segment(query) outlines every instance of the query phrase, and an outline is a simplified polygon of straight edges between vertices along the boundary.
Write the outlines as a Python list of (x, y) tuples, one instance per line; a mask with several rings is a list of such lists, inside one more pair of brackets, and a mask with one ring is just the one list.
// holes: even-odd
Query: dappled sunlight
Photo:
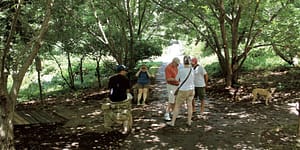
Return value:
[[(214, 127), (213, 126), (205, 125), (204, 127), (204, 131), (207, 132), (211, 131), (211, 129), (212, 131)], [(199, 128), (202, 126), (197, 126)]]
[(225, 114), (228, 116), (238, 116), (240, 118), (245, 118), (250, 116), (250, 114), (246, 114), (246, 112), (244, 111), (240, 112), (230, 113)]
[(289, 106), (288, 110), (289, 108), (289, 113), (296, 115), (298, 115), (298, 113), (299, 113), (297, 109), (299, 108), (299, 103), (298, 102), (296, 103), (290, 103), (286, 104)]
[[(186, 126), (187, 116), (186, 107), (183, 105), (178, 119), (177, 119), (174, 127), (167, 126), (163, 117), (165, 110), (167, 98), (165, 81), (163, 73), (157, 73), (162, 77), (157, 78), (145, 106), (138, 106), (134, 101), (132, 105), (133, 125), (132, 131), (128, 134), (121, 134), (122, 125), (114, 125), (112, 129), (108, 129), (104, 128), (103, 112), (100, 107), (104, 102), (98, 92), (87, 95), (74, 93), (69, 97), (59, 96), (47, 99), (46, 104), (44, 108), (49, 110), (54, 113), (64, 117), (68, 120), (65, 124), (50, 126), (44, 125), (38, 126), (33, 126), (29, 129), (17, 127), (16, 133), (17, 137), (16, 145), (23, 145), (28, 148), (35, 149), (29, 145), (40, 145), (40, 148), (49, 149), (177, 149), (255, 149), (257, 148), (264, 149), (269, 147), (274, 148), (277, 143), (284, 145), (293, 144), (295, 137), (295, 122), (297, 122), (297, 103), (299, 95), (297, 84), (286, 78), (287, 73), (283, 71), (276, 71), (263, 74), (258, 72), (250, 74), (242, 79), (243, 84), (237, 95), (237, 100), (226, 91), (222, 85), (225, 79), (213, 79), (207, 92), (207, 97), (204, 114), (199, 112), (199, 102), (196, 106), (196, 113), (193, 114), (193, 121), (191, 126)], [(262, 99), (252, 104), (251, 90), (256, 86), (268, 88), (273, 87), (277, 88), (269, 105), (265, 105)], [(296, 87), (289, 87), (291, 83)], [(280, 87), (278, 82), (282, 80)], [(37, 103), (31, 103), (35, 105), (40, 105)]]
[(165, 124), (163, 123), (157, 123), (155, 124), (151, 124), (151, 126), (153, 129), (154, 130), (159, 130), (163, 128), (164, 126), (165, 128)]

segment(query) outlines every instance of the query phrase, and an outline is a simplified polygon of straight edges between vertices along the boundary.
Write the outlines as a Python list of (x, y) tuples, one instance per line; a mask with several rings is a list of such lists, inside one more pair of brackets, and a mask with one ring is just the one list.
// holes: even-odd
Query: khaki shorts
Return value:
[(186, 101), (188, 104), (192, 104), (192, 101), (194, 97), (194, 90), (183, 91), (179, 90), (178, 95), (176, 97), (176, 106), (178, 102), (179, 106), (180, 105), (184, 102)]
[(176, 103), (175, 102), (175, 97), (174, 93), (177, 88), (177, 86), (175, 85), (167, 84), (168, 99), (168, 102), (172, 104)]

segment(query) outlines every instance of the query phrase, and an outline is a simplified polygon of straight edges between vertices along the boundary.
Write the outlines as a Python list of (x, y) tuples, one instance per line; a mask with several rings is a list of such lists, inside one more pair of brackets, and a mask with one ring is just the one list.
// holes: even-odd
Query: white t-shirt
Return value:
[[(194, 82), (194, 72), (195, 71), (191, 70), (191, 72), (188, 78), (185, 82), (180, 88), (179, 90), (183, 91), (194, 90), (195, 87)], [(180, 81), (179, 87), (180, 86), (187, 76), (189, 73), (191, 68), (192, 70), (194, 68), (190, 67), (181, 67), (183, 68), (179, 68), (178, 75), (177, 73), (176, 79)]]
[(206, 86), (205, 82), (204, 75), (207, 74), (206, 70), (200, 65), (198, 65), (194, 70), (195, 77), (194, 80), (195, 87), (204, 87)]

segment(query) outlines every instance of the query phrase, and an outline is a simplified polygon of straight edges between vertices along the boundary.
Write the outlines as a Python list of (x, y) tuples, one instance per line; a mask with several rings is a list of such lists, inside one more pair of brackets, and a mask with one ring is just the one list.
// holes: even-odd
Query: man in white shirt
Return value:
[(200, 113), (202, 113), (204, 112), (204, 108), (205, 102), (204, 100), (206, 95), (206, 89), (208, 81), (208, 75), (206, 71), (202, 66), (198, 64), (198, 62), (197, 58), (192, 58), (191, 63), (194, 70), (195, 78), (194, 82), (195, 84), (195, 96), (193, 102), (193, 112), (195, 112), (195, 100), (199, 99), (201, 102)]

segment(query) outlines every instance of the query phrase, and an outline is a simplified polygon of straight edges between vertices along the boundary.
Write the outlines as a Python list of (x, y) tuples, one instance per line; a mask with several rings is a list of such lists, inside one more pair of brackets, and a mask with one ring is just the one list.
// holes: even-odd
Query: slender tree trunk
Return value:
[(298, 100), (298, 109), (297, 107), (298, 113), (298, 133), (297, 131), (298, 134), (298, 138), (300, 138), (300, 100)]
[(67, 51), (68, 66), (68, 70), (69, 78), (70, 88), (74, 90), (75, 88), (74, 73), (73, 72), (71, 60), (69, 51), (68, 53)]
[(38, 81), (39, 89), (40, 101), (43, 101), (43, 93), (41, 81), (41, 74), (39, 70), (37, 71), (38, 75)]
[(220, 25), (221, 35), (223, 43), (223, 48), (225, 59), (226, 75), (225, 79), (226, 85), (226, 87), (230, 87), (232, 84), (232, 70), (230, 61), (229, 48), (228, 44), (227, 35), (225, 24), (225, 20), (226, 16), (224, 2), (225, 1), (221, 0), (218, 4), (220, 8), (219, 10), (220, 12), (219, 21)]
[(98, 87), (101, 88), (102, 87), (101, 83), (100, 70), (100, 62), (97, 58), (96, 65), (97, 63), (96, 68), (96, 74), (98, 83)]
[(84, 57), (85, 56), (81, 57), (80, 62), (79, 66), (80, 65), (79, 67), (80, 71), (80, 81), (82, 85), (84, 81), (83, 76), (83, 65)]
[(41, 80), (41, 73), (42, 67), (41, 60), (38, 56), (35, 58), (36, 70), (38, 74), (38, 81), (39, 89), (40, 101), (44, 100), (43, 99), (43, 94)]

